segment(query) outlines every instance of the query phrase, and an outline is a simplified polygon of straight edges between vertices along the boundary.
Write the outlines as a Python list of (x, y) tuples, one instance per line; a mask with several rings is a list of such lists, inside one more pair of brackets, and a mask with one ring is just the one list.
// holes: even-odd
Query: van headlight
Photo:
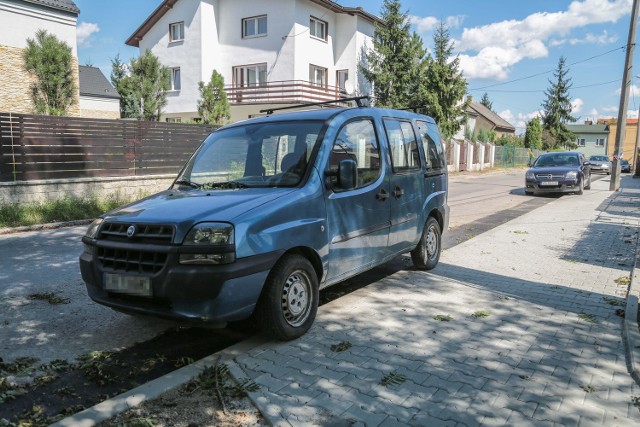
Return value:
[[(208, 247), (209, 251), (181, 253), (178, 261), (182, 264), (191, 264), (214, 265), (227, 264), (235, 261), (235, 250), (233, 246), (235, 242), (234, 229), (232, 225), (227, 223), (216, 223), (215, 222), (196, 224), (189, 232), (183, 241), (183, 245), (192, 247), (202, 245)], [(212, 246), (219, 246), (221, 251), (210, 251)]]
[(99, 219), (94, 220), (89, 226), (85, 234), (85, 236), (92, 239), (96, 238), (97, 235), (103, 220), (102, 218), (97, 218)]

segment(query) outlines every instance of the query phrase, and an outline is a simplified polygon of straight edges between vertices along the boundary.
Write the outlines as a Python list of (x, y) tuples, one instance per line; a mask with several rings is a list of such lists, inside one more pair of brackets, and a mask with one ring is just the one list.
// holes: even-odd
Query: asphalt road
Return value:
[[(55, 359), (74, 360), (76, 356), (95, 350), (113, 351), (127, 348), (136, 343), (147, 341), (177, 324), (156, 319), (133, 317), (118, 313), (92, 302), (88, 297), (78, 269), (78, 256), (83, 248), (80, 239), (87, 227), (81, 226), (0, 236), (0, 357), (6, 362), (22, 356), (37, 357), (43, 364)], [(485, 174), (451, 174), (450, 181), (451, 228), (442, 245), (447, 248), (548, 202), (554, 198), (524, 196), (522, 188), (523, 170), (513, 172)], [(352, 281), (355, 286), (361, 286), (402, 267), (401, 260), (374, 270)], [(58, 298), (59, 304), (51, 304), (45, 300), (50, 297)]]

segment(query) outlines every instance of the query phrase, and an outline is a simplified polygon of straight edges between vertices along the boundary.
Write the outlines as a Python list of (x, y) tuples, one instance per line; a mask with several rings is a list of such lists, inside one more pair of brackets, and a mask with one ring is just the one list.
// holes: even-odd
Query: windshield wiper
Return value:
[(177, 180), (174, 184), (181, 185), (189, 186), (189, 187), (198, 189), (199, 187), (200, 189), (201, 185), (185, 179), (179, 179), (181, 180)]

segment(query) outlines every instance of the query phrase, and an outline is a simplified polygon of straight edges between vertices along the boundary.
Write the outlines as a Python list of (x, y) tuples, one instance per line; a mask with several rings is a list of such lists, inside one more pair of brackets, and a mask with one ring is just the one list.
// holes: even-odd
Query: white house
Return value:
[(80, 109), (81, 117), (111, 119), (120, 119), (120, 97), (117, 91), (107, 79), (99, 68), (90, 66), (79, 66)]
[(199, 98), (198, 81), (208, 82), (214, 69), (223, 75), (231, 104), (233, 121), (244, 119), (269, 106), (297, 104), (307, 102), (335, 100), (354, 93), (369, 94), (368, 86), (358, 71), (358, 64), (364, 51), (371, 46), (376, 22), (383, 23), (379, 18), (359, 8), (344, 7), (330, 0), (163, 0), (161, 4), (131, 36), (125, 43), (140, 48), (141, 52), (150, 49), (163, 64), (171, 68), (172, 87), (162, 119), (170, 121), (182, 121), (198, 118), (196, 103)]
[[(77, 68), (77, 57), (76, 24), (79, 10), (72, 0), (0, 0), (0, 67), (0, 111), (18, 113), (32, 113), (34, 107), (31, 99), (30, 80), (23, 66), (23, 53), (27, 45), (27, 39), (34, 39), (38, 30), (42, 29), (53, 35), (71, 47), (73, 57), (76, 82), (78, 81)], [(76, 93), (76, 103), (69, 112), (70, 115), (79, 115), (79, 95)]]

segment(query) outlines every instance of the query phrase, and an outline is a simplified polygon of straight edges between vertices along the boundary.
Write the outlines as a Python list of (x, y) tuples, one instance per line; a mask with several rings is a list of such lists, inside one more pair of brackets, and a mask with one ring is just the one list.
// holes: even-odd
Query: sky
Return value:
[[(493, 104), (493, 110), (516, 127), (518, 133), (523, 133), (527, 122), (539, 114), (545, 94), (561, 56), (565, 56), (572, 84), (569, 93), (573, 101), (573, 115), (581, 121), (617, 116), (619, 105), (626, 46), (628, 38), (632, 0), (402, 0), (401, 4), (412, 24), (412, 29), (420, 35), (426, 49), (433, 47), (433, 30), (440, 21), (447, 23), (454, 45), (454, 53), (460, 57), (460, 67), (468, 83), (468, 93), (478, 102), (486, 91)], [(125, 41), (163, 0), (74, 0), (81, 12), (78, 18), (78, 54), (80, 64), (98, 66), (109, 77), (112, 59), (118, 54), (125, 61), (138, 55), (138, 49), (126, 46)], [(640, 106), (640, 52), (635, 52), (628, 117), (637, 117)], [(342, 6), (359, 7), (380, 17), (384, 0), (337, 0)]]

